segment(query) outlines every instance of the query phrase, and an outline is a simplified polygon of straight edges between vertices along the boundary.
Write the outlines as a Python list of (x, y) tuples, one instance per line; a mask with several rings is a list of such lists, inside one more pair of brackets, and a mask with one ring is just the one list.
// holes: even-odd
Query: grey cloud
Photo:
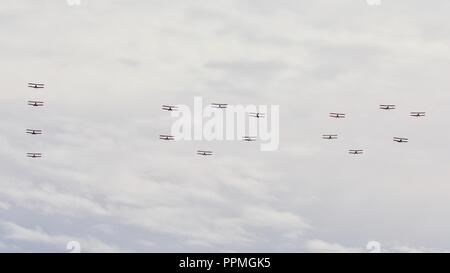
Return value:
[[(0, 2), (2, 74), (0, 144), (0, 189), (1, 251), (64, 251), (67, 239), (84, 241), (88, 251), (318, 251), (324, 249), (338, 251), (364, 250), (367, 241), (375, 239), (386, 242), (389, 249), (408, 249), (429, 251), (448, 248), (450, 237), (446, 235), (450, 222), (444, 216), (448, 214), (448, 147), (436, 141), (437, 136), (447, 140), (448, 92), (448, 1), (384, 1), (381, 7), (370, 7), (363, 1), (257, 1), (196, 1), (83, 1), (80, 7), (68, 7), (64, 2), (20, 0)], [(255, 147), (239, 142), (189, 142), (161, 143), (156, 136), (169, 131), (173, 119), (160, 111), (160, 104), (192, 104), (193, 96), (202, 96), (206, 104), (217, 100), (239, 104), (279, 104), (281, 110), (280, 151), (261, 154)], [(198, 159), (194, 153), (200, 146), (215, 150), (213, 160)], [(31, 125), (45, 129), (45, 135), (39, 138), (26, 137), (23, 130)], [(25, 106), (26, 99), (45, 99), (47, 108), (36, 111)], [(341, 123), (327, 118), (329, 111), (347, 111), (350, 117)], [(368, 153), (362, 158), (347, 157), (346, 149), (363, 146)], [(48, 87), (40, 93), (25, 88), (27, 81), (43, 81)], [(377, 108), (379, 103), (396, 103), (400, 110), (392, 113), (380, 113)], [(319, 138), (322, 133), (339, 133), (342, 138), (336, 143), (325, 143)], [(394, 145), (390, 139), (397, 134), (410, 136), (409, 146)], [(429, 115), (425, 120), (409, 120), (408, 111), (425, 110)], [(44, 160), (31, 161), (23, 156), (30, 150), (43, 151)]]

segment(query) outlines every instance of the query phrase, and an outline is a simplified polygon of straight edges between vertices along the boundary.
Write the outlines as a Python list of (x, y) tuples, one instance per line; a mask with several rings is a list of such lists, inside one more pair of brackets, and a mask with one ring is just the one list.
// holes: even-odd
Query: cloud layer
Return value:
[[(197, 1), (133, 1), (81, 0), (81, 6), (70, 6), (63, 0), (7, 0), (0, 3), (0, 53), (2, 74), (0, 144), (0, 251), (65, 251), (68, 241), (79, 241), (84, 251), (276, 251), (353, 252), (366, 251), (367, 242), (377, 240), (390, 251), (435, 251), (448, 249), (450, 242), (448, 212), (449, 147), (444, 143), (450, 136), (446, 121), (450, 99), (447, 71), (450, 67), (449, 1), (383, 1), (381, 7), (370, 6), (363, 0), (327, 1), (269, 0)], [(232, 104), (267, 104), (281, 105), (280, 150), (262, 154), (258, 147), (239, 142), (160, 142), (157, 135), (168, 132), (173, 120), (159, 109), (161, 104), (192, 104), (194, 96), (202, 96), (205, 102), (222, 101)], [(207, 160), (194, 156), (198, 148), (213, 149), (216, 156)], [(48, 86), (43, 92), (26, 89), (26, 83), (31, 81), (44, 82)], [(26, 100), (45, 99), (46, 107), (38, 110), (27, 108)], [(327, 117), (330, 111), (348, 112), (348, 119), (338, 122)], [(28, 127), (41, 127), (46, 134), (38, 137), (26, 136), (24, 130)], [(349, 157), (346, 152), (349, 148), (364, 148), (367, 153), (362, 158)], [(397, 103), (398, 111), (386, 113), (377, 110), (381, 103)], [(341, 139), (335, 143), (323, 142), (320, 136), (326, 133), (338, 133)], [(409, 119), (409, 111), (428, 111), (428, 118), (421, 120)], [(407, 146), (392, 143), (392, 136), (409, 136), (410, 142)], [(28, 160), (23, 154), (36, 151), (44, 153), (44, 160)]]

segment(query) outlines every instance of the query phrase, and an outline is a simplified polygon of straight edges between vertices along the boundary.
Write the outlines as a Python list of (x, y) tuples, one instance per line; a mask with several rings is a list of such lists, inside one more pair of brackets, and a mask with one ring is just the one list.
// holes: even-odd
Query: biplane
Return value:
[(212, 103), (211, 106), (215, 108), (224, 109), (226, 109), (228, 105), (229, 104), (216, 103)]
[(212, 156), (213, 152), (211, 151), (198, 150), (197, 153), (197, 155), (206, 156)]
[(423, 117), (427, 116), (426, 115), (426, 112), (411, 112), (411, 116), (414, 117), (418, 118)]
[(396, 109), (396, 105), (380, 105), (380, 109), (385, 110), (394, 110)]
[(179, 108), (177, 106), (167, 105), (162, 105), (162, 109), (168, 111), (175, 111)]
[(266, 116), (264, 115), (266, 114), (257, 112), (255, 113), (250, 113), (251, 118), (252, 117), (259, 118), (263, 118)]
[(326, 135), (322, 135), (322, 138), (328, 140), (334, 140), (338, 139), (338, 135), (328, 134), (324, 134)]
[(330, 117), (339, 119), (342, 118), (346, 118), (346, 114), (344, 113), (330, 113)]
[(392, 139), (396, 142), (401, 143), (408, 143), (409, 140), (407, 139), (409, 138), (395, 137)]
[(28, 83), (28, 86), (29, 88), (40, 89), (44, 88), (45, 86), (44, 84), (34, 83)]
[(40, 153), (27, 153), (27, 157), (32, 158), (41, 158), (42, 156), (42, 154)]
[(248, 136), (244, 136), (243, 139), (243, 141), (252, 142), (257, 140), (257, 138), (255, 137)]
[(28, 101), (28, 105), (31, 106), (36, 107), (40, 107), (44, 106), (44, 102), (38, 101)]
[(170, 141), (174, 140), (174, 136), (168, 135), (160, 135), (160, 140), (163, 140)]
[(28, 129), (26, 129), (26, 133), (28, 134), (35, 135), (40, 135), (42, 134), (42, 130)]

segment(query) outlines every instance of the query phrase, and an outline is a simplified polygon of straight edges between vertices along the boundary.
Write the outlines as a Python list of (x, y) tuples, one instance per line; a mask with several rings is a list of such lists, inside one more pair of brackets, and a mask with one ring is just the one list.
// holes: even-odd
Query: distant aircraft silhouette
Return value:
[(41, 158), (42, 156), (42, 154), (40, 153), (27, 153), (27, 157), (32, 158)]
[(244, 136), (243, 139), (244, 141), (251, 142), (255, 141), (258, 139), (256, 137), (246, 136)]
[(395, 142), (402, 143), (408, 143), (408, 138), (394, 137), (393, 139)]
[(250, 113), (251, 118), (252, 117), (259, 118), (263, 118), (266, 116), (264, 115), (266, 114), (257, 112), (255, 113)]
[(30, 106), (39, 107), (44, 106), (44, 102), (38, 101), (28, 101), (28, 105)]
[(210, 104), (213, 106), (211, 107), (222, 109), (226, 109), (228, 105), (229, 104), (215, 103)]
[(338, 139), (338, 135), (335, 135), (330, 134), (326, 135), (322, 135), (322, 137), (323, 139), (332, 140)]
[(40, 135), (42, 134), (42, 130), (28, 129), (26, 129), (26, 133), (29, 134), (36, 135)]
[(34, 83), (28, 83), (28, 86), (29, 88), (40, 89), (44, 88), (44, 84)]
[(174, 136), (168, 135), (160, 135), (160, 139), (163, 140), (169, 141), (174, 140)]
[(346, 118), (346, 114), (342, 113), (330, 113), (330, 117), (339, 119), (342, 118)]
[(414, 117), (418, 118), (423, 117), (427, 116), (426, 115), (426, 112), (411, 112), (411, 116)]
[(197, 153), (197, 155), (206, 156), (212, 156), (213, 152), (211, 151), (198, 150)]
[(394, 110), (396, 109), (396, 105), (380, 105), (380, 109), (385, 110)]
[(363, 154), (363, 150), (349, 150), (349, 153), (353, 155), (359, 155)]
[(168, 111), (175, 111), (179, 108), (177, 106), (167, 105), (162, 105), (162, 109)]

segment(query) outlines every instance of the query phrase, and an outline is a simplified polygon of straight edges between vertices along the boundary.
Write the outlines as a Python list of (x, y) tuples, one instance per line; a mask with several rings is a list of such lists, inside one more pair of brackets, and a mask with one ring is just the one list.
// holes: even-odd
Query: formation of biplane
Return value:
[[(28, 106), (37, 107), (41, 107), (45, 106), (43, 101), (34, 100), (30, 100), (27, 102)], [(43, 130), (39, 129), (26, 129), (26, 134), (37, 136), (35, 135), (41, 135), (43, 134)], [(39, 83), (28, 83), (28, 87), (30, 88), (37, 89), (41, 89), (45, 88), (45, 84)], [(38, 153), (34, 152), (32, 153), (27, 153), (26, 155), (27, 157), (36, 159), (37, 158), (42, 158), (42, 153)]]
[[(397, 106), (393, 104), (381, 104), (380, 106), (379, 104), (379, 109), (387, 111), (393, 110), (397, 110)], [(333, 112), (328, 114), (332, 118), (340, 119), (344, 119), (348, 117), (346, 113), (341, 113)], [(426, 116), (426, 112), (422, 112), (412, 111), (414, 112), (410, 112), (410, 116), (412, 117), (421, 118)], [(325, 134), (321, 137), (326, 140), (334, 140), (338, 139), (338, 135), (336, 134)], [(348, 152), (352, 155), (360, 155), (364, 154), (364, 150), (362, 149), (349, 149)], [(399, 143), (408, 143), (409, 139), (405, 137), (393, 137), (393, 141)]]
[[(266, 113), (255, 112), (251, 112), (247, 114), (250, 116), (248, 117), (253, 117), (259, 119), (261, 118), (265, 118)], [(162, 105), (162, 110), (169, 111), (176, 111), (179, 109), (178, 106), (174, 105)], [(221, 103), (212, 103), (210, 106), (214, 108), (221, 109), (227, 109), (228, 105), (229, 104)], [(175, 136), (162, 134), (158, 136), (160, 140), (171, 141), (175, 140)], [(196, 155), (205, 156), (211, 156), (213, 155), (213, 151), (205, 150), (198, 150)], [(258, 140), (259, 139), (255, 136), (244, 136), (243, 135), (242, 140), (246, 142), (254, 142)]]
[[(347, 113), (335, 112), (329, 113), (329, 117), (337, 119), (347, 119)], [(387, 111), (396, 110), (397, 106), (393, 104), (379, 104), (379, 109)], [(335, 140), (339, 139), (338, 134), (323, 134), (321, 139), (328, 140)], [(409, 113), (411, 117), (421, 118), (426, 116), (426, 112), (420, 112), (414, 111)], [(364, 149), (358, 149), (349, 149), (348, 153), (352, 155), (360, 155), (364, 154)], [(210, 107), (221, 109), (226, 109), (229, 104), (221, 103), (212, 103)], [(393, 141), (399, 143), (408, 143), (409, 139), (405, 137), (393, 137)], [(248, 115), (255, 118), (265, 118), (265, 113), (254, 112), (250, 112)], [(168, 111), (175, 111), (179, 108), (173, 105), (162, 105), (162, 109)], [(250, 142), (257, 141), (257, 137), (253, 136), (243, 136), (242, 139), (243, 141)], [(214, 153), (211, 151), (198, 150), (196, 154), (204, 156), (209, 156)], [(175, 140), (175, 137), (170, 135), (160, 135), (160, 139), (169, 141), (171, 140)]]
[[(329, 117), (337, 119), (347, 119), (347, 113), (335, 112), (329, 113)], [(379, 104), (379, 109), (387, 111), (396, 110), (397, 106), (394, 104)], [(44, 107), (44, 102), (39, 100), (29, 100), (27, 105), (34, 107)], [(333, 141), (339, 139), (338, 134), (323, 134), (321, 139)], [(426, 112), (420, 111), (414, 111), (410, 112), (410, 117), (421, 118), (426, 117)], [(39, 129), (26, 129), (26, 133), (30, 135), (43, 135), (43, 130)], [(257, 118), (258, 119), (267, 117), (265, 113), (255, 112), (248, 113), (249, 117)], [(28, 88), (41, 89), (45, 88), (45, 84), (39, 83), (28, 83)], [(359, 148), (357, 149), (349, 149), (347, 153), (354, 155), (360, 155), (364, 154), (364, 150)], [(175, 105), (162, 105), (162, 110), (169, 111), (177, 111), (179, 108)], [(399, 143), (408, 143), (410, 138), (404, 137), (399, 137), (393, 137), (393, 141)], [(212, 156), (214, 151), (205, 150), (198, 150), (196, 155), (207, 156)], [(211, 107), (219, 109), (227, 109), (228, 104), (224, 103), (212, 103)], [(175, 137), (171, 135), (160, 134), (159, 139), (167, 141), (174, 141)], [(259, 139), (255, 136), (243, 136), (241, 140), (248, 142), (253, 142)], [(42, 153), (34, 153), (27, 153), (27, 157), (34, 158), (42, 158)]]

